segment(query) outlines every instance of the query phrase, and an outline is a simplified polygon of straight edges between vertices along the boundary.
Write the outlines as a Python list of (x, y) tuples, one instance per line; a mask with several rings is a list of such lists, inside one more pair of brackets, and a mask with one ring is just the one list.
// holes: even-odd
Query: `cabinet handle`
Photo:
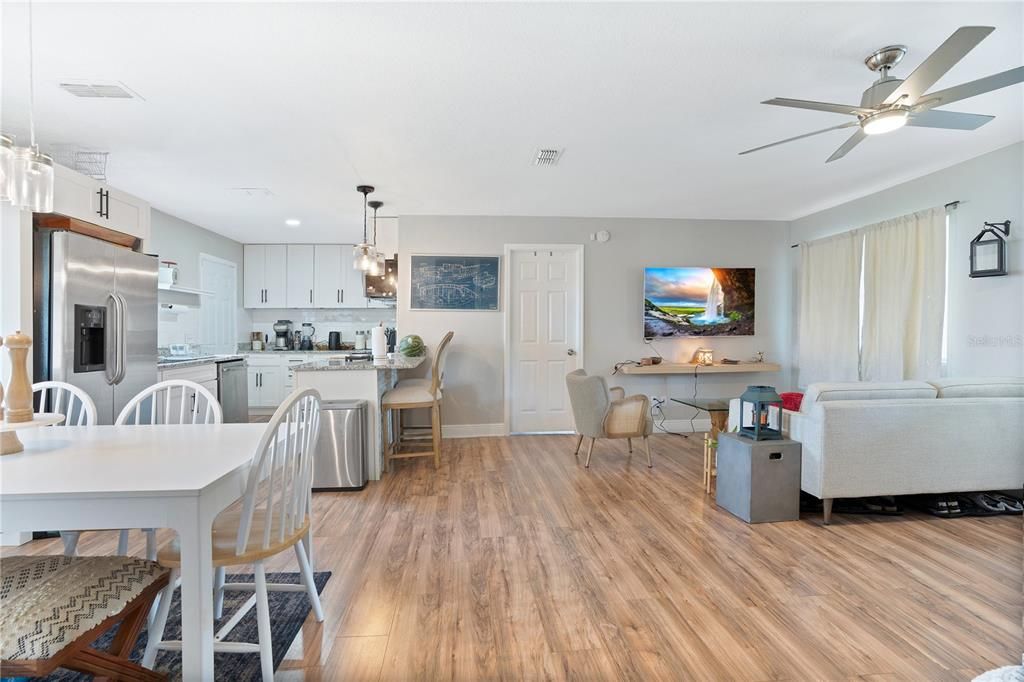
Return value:
[(344, 289), (341, 289), (339, 290), (340, 294), (340, 298), (339, 302), (343, 303), (344, 301)]
[(312, 305), (313, 301), (313, 292), (312, 288), (309, 292), (309, 301)]
[(339, 288), (336, 293), (336, 302), (339, 303), (341, 302), (341, 291)]
[(105, 210), (104, 217), (108, 219), (110, 218), (109, 210), (110, 206), (109, 195), (109, 190), (104, 190)]
[(101, 187), (96, 193), (99, 198), (99, 208), (97, 213), (100, 217), (104, 216), (103, 206), (104, 200), (104, 193)]

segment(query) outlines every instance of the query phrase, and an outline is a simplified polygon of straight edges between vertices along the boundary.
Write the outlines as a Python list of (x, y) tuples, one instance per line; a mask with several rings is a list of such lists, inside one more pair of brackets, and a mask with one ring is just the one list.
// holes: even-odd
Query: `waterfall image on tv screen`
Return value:
[(663, 268), (646, 268), (644, 286), (644, 338), (707, 336), (749, 336), (754, 334), (755, 322), (755, 268), (673, 267)]

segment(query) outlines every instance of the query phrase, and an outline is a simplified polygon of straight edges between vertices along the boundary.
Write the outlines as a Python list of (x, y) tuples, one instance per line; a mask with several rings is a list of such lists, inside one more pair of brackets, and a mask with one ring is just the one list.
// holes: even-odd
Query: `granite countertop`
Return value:
[(331, 353), (335, 354), (353, 352), (360, 352), (353, 349), (331, 350), (275, 350), (271, 348), (258, 351), (249, 349), (239, 350), (239, 353), (244, 355), (255, 354), (327, 354)]
[(425, 357), (407, 357), (396, 354), (393, 360), (376, 364), (371, 360), (352, 361), (336, 360), (318, 360), (300, 364), (292, 367), (292, 371), (338, 371), (361, 370), (403, 370), (416, 368), (425, 361)]
[(171, 361), (158, 361), (157, 366), (158, 370), (162, 370), (194, 367), (209, 364), (235, 360), (244, 360), (243, 354), (222, 354), (218, 355), (205, 356), (189, 360)]

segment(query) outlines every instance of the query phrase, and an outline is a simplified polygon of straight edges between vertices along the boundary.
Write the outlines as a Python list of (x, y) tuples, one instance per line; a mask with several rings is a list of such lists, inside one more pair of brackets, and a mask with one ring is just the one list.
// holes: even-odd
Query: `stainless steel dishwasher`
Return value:
[(224, 423), (245, 423), (249, 422), (247, 389), (248, 388), (246, 364), (244, 359), (236, 359), (217, 362), (218, 386), (218, 399), (221, 405)]
[(321, 419), (318, 443), (313, 459), (313, 491), (359, 490), (365, 488), (367, 481), (367, 419), (368, 405), (366, 400), (327, 400), (321, 402)]

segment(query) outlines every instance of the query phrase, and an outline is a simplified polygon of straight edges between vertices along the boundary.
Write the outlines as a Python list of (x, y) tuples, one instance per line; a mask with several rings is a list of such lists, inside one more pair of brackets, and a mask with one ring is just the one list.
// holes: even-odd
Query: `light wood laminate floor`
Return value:
[[(316, 569), (334, 571), (323, 596), (327, 620), (322, 626), (309, 619), (277, 675), (280, 680), (685, 680), (768, 679), (965, 680), (985, 669), (1018, 662), (1022, 651), (1022, 522), (1020, 517), (942, 520), (914, 513), (898, 518), (841, 516), (825, 528), (818, 513), (796, 522), (750, 526), (720, 510), (700, 490), (700, 440), (665, 436), (651, 438), (656, 466), (649, 471), (641, 453), (628, 460), (624, 443), (599, 442), (590, 471), (575, 462), (569, 435), (447, 440), (440, 472), (427, 461), (398, 462), (395, 472), (359, 493), (316, 494)], [(88, 533), (79, 545), (85, 554), (112, 551), (117, 539), (113, 533)], [(58, 552), (58, 542), (46, 539), (20, 550)], [(290, 552), (272, 568), (295, 570)], [(132, 533), (133, 551), (142, 553), (142, 534)]]

